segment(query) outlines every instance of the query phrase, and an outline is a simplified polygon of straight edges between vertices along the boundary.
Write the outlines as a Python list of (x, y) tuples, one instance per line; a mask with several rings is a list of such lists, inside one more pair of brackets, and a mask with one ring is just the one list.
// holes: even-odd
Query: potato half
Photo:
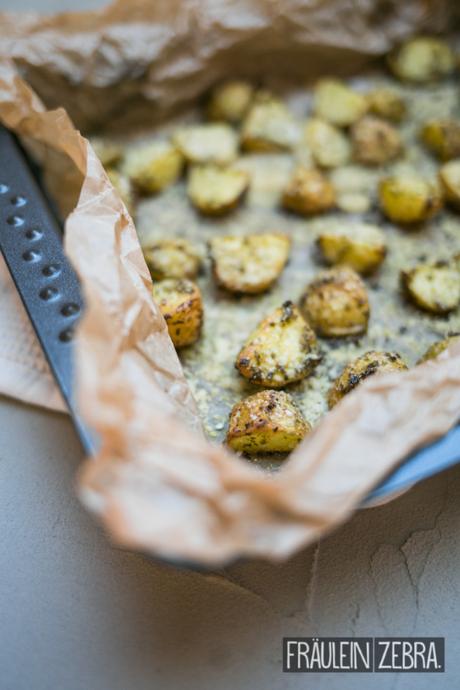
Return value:
[(170, 278), (181, 279), (185, 278), (192, 279), (196, 277), (201, 267), (201, 258), (192, 245), (186, 239), (171, 239), (159, 240), (143, 248), (144, 256), (153, 280), (162, 280), (166, 278)]
[(346, 366), (340, 375), (334, 382), (329, 392), (328, 399), (328, 403), (330, 408), (336, 405), (343, 397), (357, 386), (362, 381), (375, 373), (392, 371), (405, 370), (408, 368), (398, 353), (389, 352), (369, 351), (355, 359)]
[(367, 291), (363, 282), (357, 273), (351, 268), (344, 266), (330, 269), (320, 272), (309, 285), (301, 299), (300, 306), (302, 312), (317, 334), (326, 337), (341, 337), (361, 334), (366, 332), (370, 313)]
[(128, 149), (122, 167), (123, 173), (128, 176), (135, 187), (142, 192), (147, 194), (158, 192), (177, 181), (182, 172), (184, 160), (181, 154), (174, 145), (166, 141), (157, 141), (144, 144), (138, 144)]
[(429, 347), (424, 354), (418, 361), (417, 364), (421, 364), (427, 361), (435, 359), (443, 352), (449, 347), (456, 342), (460, 342), (460, 334), (454, 334), (436, 342)]
[(307, 146), (313, 157), (315, 163), (321, 167), (328, 168), (335, 168), (346, 164), (349, 160), (351, 156), (351, 148), (350, 143), (344, 133), (329, 123), (318, 118), (312, 118), (307, 121), (304, 132)]
[(299, 124), (284, 104), (275, 99), (266, 98), (268, 100), (260, 100), (253, 105), (243, 123), (241, 133), (242, 148), (246, 151), (255, 152), (275, 152), (292, 150), (299, 141), (301, 134)]
[(222, 166), (230, 164), (236, 159), (238, 150), (238, 136), (234, 129), (228, 125), (219, 123), (192, 125), (179, 129), (173, 136), (173, 142), (189, 164), (213, 164)]
[(282, 272), (288, 259), (291, 241), (288, 236), (278, 233), (265, 233), (261, 234), (242, 236), (221, 236), (211, 239), (209, 243), (214, 275), (219, 285), (228, 290), (235, 293), (254, 294), (263, 292), (271, 286)]
[(407, 110), (404, 99), (395, 90), (385, 87), (381, 87), (369, 92), (367, 96), (369, 107), (369, 112), (382, 118), (397, 123), (405, 118)]
[(410, 270), (402, 272), (402, 280), (408, 294), (415, 305), (424, 310), (436, 314), (445, 314), (457, 308), (460, 303), (460, 274), (456, 268), (443, 262), (432, 264), (421, 264)]
[(216, 86), (212, 91), (207, 107), (207, 115), (209, 119), (219, 121), (225, 121), (234, 124), (239, 123), (244, 117), (250, 106), (254, 93), (254, 88), (251, 83), (243, 80), (230, 80)]
[(422, 141), (440, 160), (447, 161), (460, 156), (460, 121), (449, 119), (436, 119), (425, 123), (421, 130), (420, 135)]
[(311, 431), (311, 427), (306, 421), (291, 396), (282, 391), (266, 390), (250, 396), (235, 405), (230, 414), (228, 431), (226, 440), (229, 447), (235, 451), (250, 455), (255, 455), (269, 453), (287, 453), (293, 450), (300, 441)]
[(380, 118), (373, 116), (366, 116), (353, 125), (351, 132), (354, 159), (358, 162), (365, 165), (382, 165), (398, 157), (402, 151), (402, 141), (399, 133), (391, 124)]
[(390, 54), (388, 60), (390, 68), (395, 76), (404, 81), (423, 83), (440, 79), (451, 73), (455, 67), (455, 56), (449, 45), (441, 39), (429, 37), (415, 37), (405, 42), (396, 50)]
[(302, 215), (313, 215), (322, 213), (334, 207), (336, 199), (335, 191), (333, 186), (326, 176), (317, 170), (298, 167), (294, 172), (283, 193), (282, 200), (283, 206), (287, 209)]
[(417, 223), (431, 219), (442, 207), (442, 196), (437, 184), (415, 175), (395, 175), (383, 179), (379, 186), (379, 200), (381, 208), (387, 217), (394, 222), (404, 224)]
[(444, 196), (447, 202), (458, 209), (460, 209), (460, 159), (456, 160), (453, 160), (443, 165), (439, 171), (439, 178)]
[(203, 318), (203, 309), (201, 293), (197, 285), (189, 280), (166, 279), (153, 284), (153, 296), (166, 322), (169, 334), (176, 348), (180, 348), (194, 343), (200, 335)]
[(319, 81), (315, 87), (314, 91), (313, 110), (318, 117), (340, 127), (346, 127), (351, 125), (360, 119), (366, 112), (368, 108), (367, 98), (362, 94), (356, 92), (340, 80), (327, 78)]
[(238, 355), (236, 362), (236, 367), (243, 376), (252, 382), (265, 387), (279, 388), (304, 378), (309, 375), (320, 360), (316, 337), (309, 325), (302, 316), (297, 307), (288, 301), (263, 320), (251, 334)]
[(370, 224), (358, 222), (337, 222), (320, 232), (317, 240), (317, 244), (326, 262), (332, 265), (347, 265), (362, 274), (369, 274), (376, 270), (385, 258), (386, 252), (385, 236), (379, 228)]
[(215, 166), (196, 166), (191, 169), (188, 179), (187, 193), (192, 204), (203, 214), (215, 216), (223, 215), (237, 206), (247, 190), (249, 185), (249, 176), (247, 172), (232, 168), (222, 168)]

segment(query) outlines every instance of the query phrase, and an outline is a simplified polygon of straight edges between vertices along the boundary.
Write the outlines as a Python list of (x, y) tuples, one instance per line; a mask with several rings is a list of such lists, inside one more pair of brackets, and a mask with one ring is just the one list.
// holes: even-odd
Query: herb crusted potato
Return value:
[(243, 150), (250, 152), (271, 152), (288, 151), (292, 149), (300, 139), (300, 128), (294, 117), (283, 103), (273, 98), (261, 99), (255, 101), (243, 123), (241, 133), (241, 142)]
[(183, 166), (183, 157), (174, 145), (167, 141), (156, 141), (144, 144), (139, 144), (128, 149), (122, 167), (123, 172), (138, 190), (146, 194), (158, 192), (177, 181), (182, 172)]
[(320, 360), (316, 337), (309, 325), (304, 319), (296, 306), (287, 301), (261, 322), (249, 337), (238, 355), (236, 362), (236, 367), (242, 375), (253, 383), (267, 387), (279, 388), (302, 379), (309, 375)]
[(317, 239), (317, 244), (325, 260), (332, 265), (347, 265), (362, 274), (369, 274), (376, 270), (385, 258), (386, 252), (386, 245), (384, 233), (376, 226), (360, 222), (343, 222), (336, 222), (321, 232)]
[(410, 270), (402, 273), (403, 284), (409, 296), (416, 306), (434, 314), (446, 314), (457, 308), (460, 303), (460, 274), (456, 268), (444, 262), (440, 262), (433, 264), (421, 264)]
[(437, 119), (426, 122), (423, 126), (420, 133), (421, 140), (441, 161), (447, 161), (460, 156), (460, 121), (451, 119)]
[(237, 124), (242, 120), (249, 108), (254, 94), (254, 88), (249, 82), (241, 80), (230, 80), (216, 86), (213, 90), (210, 97), (207, 108), (207, 115), (210, 120), (221, 121), (225, 121), (233, 124)]
[(455, 57), (453, 52), (446, 42), (438, 38), (420, 36), (410, 39), (404, 43), (395, 51), (389, 55), (388, 61), (393, 74), (403, 81), (422, 83), (433, 81), (445, 77), (455, 69)]
[(236, 133), (229, 125), (218, 123), (212, 124), (192, 125), (179, 129), (173, 137), (173, 141), (186, 160), (192, 164), (204, 164), (227, 165), (233, 162), (237, 156), (238, 146), (238, 138)]
[(355, 359), (346, 366), (341, 374), (334, 382), (328, 396), (328, 403), (330, 408), (336, 405), (343, 397), (357, 386), (361, 381), (378, 372), (396, 371), (407, 370), (407, 366), (397, 353), (372, 351), (369, 351)]
[(344, 133), (329, 123), (317, 118), (312, 118), (307, 121), (304, 132), (306, 143), (317, 165), (324, 168), (334, 168), (344, 165), (349, 161), (351, 154), (351, 148), (350, 143)]
[(151, 274), (153, 280), (161, 280), (167, 278), (174, 278), (178, 279), (187, 278), (192, 279), (196, 277), (201, 267), (201, 259), (193, 247), (186, 239), (171, 239), (159, 240), (152, 244), (143, 248), (144, 257)]
[(402, 141), (398, 132), (391, 124), (380, 118), (370, 115), (363, 118), (354, 124), (351, 131), (353, 149), (353, 153), (355, 160), (364, 165), (382, 165), (398, 157), (402, 150)]
[(208, 165), (193, 167), (189, 173), (187, 190), (189, 198), (195, 208), (205, 215), (217, 216), (225, 214), (235, 208), (249, 187), (249, 176), (247, 172), (232, 168), (223, 168)]
[(298, 167), (294, 172), (283, 193), (282, 200), (283, 206), (289, 210), (302, 215), (312, 215), (325, 212), (334, 207), (336, 201), (336, 197), (334, 188), (330, 181), (319, 170)]
[(367, 96), (369, 107), (369, 112), (384, 119), (397, 123), (404, 119), (407, 111), (405, 101), (397, 92), (389, 88), (381, 87), (371, 91)]
[(203, 317), (203, 310), (201, 293), (197, 285), (189, 280), (166, 279), (153, 284), (153, 296), (166, 322), (171, 339), (176, 348), (179, 348), (190, 345), (196, 341), (200, 335)]
[(395, 175), (382, 179), (379, 185), (379, 200), (381, 208), (387, 217), (394, 222), (404, 224), (418, 223), (431, 219), (442, 207), (442, 197), (438, 185), (416, 175)]
[(366, 332), (370, 313), (367, 291), (363, 282), (357, 273), (349, 267), (344, 266), (330, 269), (320, 272), (309, 285), (300, 302), (300, 309), (317, 334), (326, 337), (341, 337), (362, 334)]
[(234, 293), (255, 294), (263, 292), (271, 286), (281, 273), (288, 259), (290, 247), (290, 240), (288, 236), (278, 233), (266, 233), (244, 236), (219, 236), (210, 240), (209, 245), (215, 279), (220, 286)]
[(366, 97), (362, 94), (358, 93), (352, 89), (343, 82), (337, 79), (327, 78), (320, 80), (317, 84), (314, 91), (314, 96), (313, 109), (316, 116), (331, 123), (339, 127), (346, 127), (351, 125), (360, 119), (366, 112), (368, 108), (368, 103)]
[(453, 334), (441, 340), (437, 341), (430, 346), (426, 351), (422, 357), (418, 360), (417, 364), (421, 364), (427, 361), (435, 359), (443, 352), (453, 344), (456, 342), (460, 342), (460, 334)]
[(248, 397), (234, 406), (230, 414), (227, 436), (227, 445), (235, 451), (249, 455), (255, 455), (269, 453), (286, 453), (292, 451), (295, 447), (311, 429), (293, 400), (288, 394), (282, 391), (264, 390)]
[(450, 161), (442, 166), (439, 171), (439, 178), (446, 202), (448, 203), (457, 209), (460, 209), (460, 159)]

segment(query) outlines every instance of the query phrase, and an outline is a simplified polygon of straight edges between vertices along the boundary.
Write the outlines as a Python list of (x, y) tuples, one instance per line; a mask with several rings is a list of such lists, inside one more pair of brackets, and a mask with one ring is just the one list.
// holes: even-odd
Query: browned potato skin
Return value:
[(153, 284), (153, 296), (158, 305), (167, 325), (169, 334), (176, 348), (180, 348), (193, 344), (199, 337), (201, 330), (203, 318), (203, 309), (201, 293), (197, 285), (189, 280), (166, 279)]
[(269, 453), (287, 453), (293, 450), (297, 444), (312, 430), (291, 397), (283, 391), (265, 390), (250, 396), (235, 405), (230, 413), (229, 426), (227, 434), (227, 445), (235, 451), (248, 455), (255, 455)]
[(370, 310), (366, 288), (361, 278), (353, 269), (344, 266), (330, 269), (320, 272), (310, 284), (301, 299), (300, 308), (305, 317), (317, 334), (324, 337), (342, 337), (362, 334), (366, 332), (369, 318)]
[(417, 364), (421, 364), (427, 361), (434, 360), (443, 352), (456, 342), (460, 342), (460, 334), (454, 334), (432, 344), (418, 361)]
[(455, 158), (460, 157), (460, 122), (452, 119), (440, 119), (427, 122), (422, 128), (420, 134), (421, 139), (428, 149), (430, 149), (441, 161), (448, 161)]
[(455, 267), (444, 262), (438, 262), (433, 264), (421, 264), (410, 270), (401, 272), (402, 283), (408, 296), (415, 305), (421, 309), (432, 314), (447, 314), (457, 308), (460, 302), (460, 275)]
[(443, 203), (442, 195), (436, 185), (422, 178), (411, 176), (396, 175), (381, 179), (379, 186), (379, 201), (381, 209), (388, 218), (394, 222), (404, 225), (416, 224), (430, 219), (441, 210)]
[(373, 116), (366, 116), (353, 125), (351, 133), (354, 159), (360, 163), (371, 166), (381, 165), (397, 158), (402, 153), (402, 140), (397, 130), (390, 124), (384, 120)]
[(407, 111), (406, 105), (402, 97), (394, 90), (382, 87), (384, 88), (378, 88), (370, 92), (367, 96), (369, 107), (369, 112), (381, 118), (397, 123), (401, 122), (405, 118)]
[(302, 215), (308, 216), (322, 213), (327, 211), (335, 206), (336, 196), (334, 188), (330, 181), (323, 174), (317, 170), (299, 167), (295, 171), (283, 194), (282, 201), (284, 207), (289, 210)]
[(169, 240), (159, 240), (147, 247), (143, 247), (143, 251), (146, 262), (153, 280), (162, 280), (168, 278), (182, 279), (187, 278), (192, 279), (196, 277), (201, 267), (201, 259), (191, 244), (186, 240), (177, 238)]
[[(238, 355), (235, 366), (244, 377), (256, 384), (272, 388), (279, 388), (302, 379), (309, 375), (320, 360), (316, 337), (309, 325), (304, 319), (295, 305), (288, 301), (263, 320), (249, 337)], [(295, 337), (286, 338), (285, 336), (294, 334)]]
[(381, 264), (385, 258), (387, 252), (384, 235), (376, 226), (363, 223), (355, 223), (349, 224), (343, 223), (343, 228), (338, 224), (330, 229), (325, 228), (318, 236), (316, 243), (325, 261), (330, 265), (346, 265), (363, 275), (368, 275), (374, 272)]
[(346, 366), (341, 374), (334, 382), (329, 392), (328, 399), (328, 403), (330, 408), (336, 405), (343, 397), (357, 386), (362, 381), (375, 373), (382, 372), (407, 370), (408, 368), (398, 353), (370, 351), (352, 361)]

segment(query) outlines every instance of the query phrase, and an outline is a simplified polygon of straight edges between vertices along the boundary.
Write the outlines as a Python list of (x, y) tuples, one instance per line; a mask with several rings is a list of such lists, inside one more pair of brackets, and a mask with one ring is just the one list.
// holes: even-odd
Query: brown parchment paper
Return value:
[(87, 141), (80, 135), (63, 109), (48, 110), (19, 74), (23, 74), (50, 107), (64, 104), (80, 127), (94, 127), (109, 118), (127, 123), (149, 115), (152, 122), (199, 95), (212, 82), (229, 74), (269, 71), (283, 77), (289, 66), (302, 80), (322, 70), (355, 69), (389, 49), (396, 39), (424, 28), (445, 30), (453, 19), (449, 3), (431, 2), (304, 2), (138, 2), (119, 2), (100, 12), (52, 17), (0, 17), (0, 49), (5, 58), (0, 65), (0, 120), (23, 137), (44, 167), (51, 187), (72, 211), (66, 221), (65, 248), (81, 279), (87, 306), (76, 340), (78, 399), (83, 416), (99, 435), (102, 443), (96, 457), (86, 461), (79, 478), (79, 494), (86, 505), (97, 514), (116, 543), (170, 558), (216, 565), (243, 555), (283, 558), (346, 519), (373, 485), (410, 451), (446, 432), (460, 416), (460, 346), (409, 372), (372, 377), (342, 401), (300, 446), (277, 475), (270, 475), (205, 440), (194, 403), (164, 323), (150, 295), (151, 284), (133, 224)]

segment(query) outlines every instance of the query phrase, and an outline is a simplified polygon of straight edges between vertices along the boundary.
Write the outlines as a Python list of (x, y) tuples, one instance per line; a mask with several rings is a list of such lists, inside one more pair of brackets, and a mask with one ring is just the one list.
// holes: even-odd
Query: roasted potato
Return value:
[(456, 342), (460, 342), (460, 334), (454, 334), (436, 342), (429, 347), (424, 354), (418, 361), (417, 364), (421, 364), (427, 361), (435, 359), (443, 352), (449, 347)]
[(349, 161), (351, 153), (351, 146), (346, 136), (338, 129), (329, 123), (317, 118), (311, 118), (307, 123), (304, 130), (306, 143), (311, 153), (316, 164), (324, 168), (333, 168), (344, 165)]
[(330, 178), (336, 192), (336, 204), (339, 209), (349, 213), (364, 213), (370, 209), (372, 202), (372, 198), (374, 191), (374, 182), (368, 171), (360, 166), (352, 165), (347, 165), (331, 171)]
[(388, 218), (394, 222), (404, 224), (418, 223), (432, 218), (442, 207), (442, 198), (439, 187), (434, 183), (415, 175), (395, 175), (383, 179), (379, 186), (379, 197), (380, 207)]
[(442, 161), (447, 161), (460, 156), (460, 122), (452, 119), (436, 119), (425, 123), (421, 130), (420, 135), (421, 139), (428, 148)]
[(302, 379), (309, 375), (320, 360), (316, 337), (314, 333), (297, 308), (289, 300), (263, 320), (249, 337), (238, 355), (236, 362), (236, 367), (243, 376), (256, 384), (267, 387), (279, 388)]
[(251, 104), (254, 93), (254, 88), (249, 82), (242, 80), (231, 80), (218, 85), (212, 91), (207, 107), (207, 114), (209, 119), (217, 121), (225, 121), (234, 124), (238, 124), (243, 119)]
[(319, 80), (315, 87), (314, 92), (313, 110), (316, 116), (333, 124), (340, 127), (346, 127), (351, 125), (360, 119), (366, 112), (368, 108), (368, 103), (365, 96), (353, 90), (340, 80), (329, 78)]
[(376, 226), (360, 222), (345, 222), (341, 221), (332, 224), (321, 232), (317, 239), (317, 244), (325, 260), (332, 265), (347, 265), (362, 274), (372, 273), (384, 260), (386, 253), (386, 245), (384, 233)]
[(242, 124), (241, 137), (242, 148), (249, 152), (274, 152), (291, 150), (299, 142), (301, 134), (299, 124), (284, 104), (277, 100), (269, 97), (265, 99), (259, 97), (252, 106)]
[(162, 280), (168, 278), (182, 279), (185, 278), (192, 279), (196, 277), (201, 267), (201, 258), (192, 245), (186, 239), (171, 239), (159, 240), (143, 248), (144, 256), (153, 280)]
[(407, 111), (404, 99), (395, 91), (389, 88), (382, 87), (374, 90), (367, 94), (369, 112), (379, 117), (393, 122), (398, 123), (404, 119)]
[(288, 453), (311, 431), (311, 427), (306, 421), (291, 396), (282, 391), (270, 390), (265, 390), (250, 396), (235, 405), (230, 413), (229, 424), (226, 441), (228, 446), (235, 451), (250, 455), (255, 455), (269, 453)]
[(283, 206), (287, 209), (302, 215), (312, 215), (324, 212), (334, 207), (336, 199), (334, 188), (326, 176), (317, 170), (298, 167), (294, 172), (283, 193), (282, 200)]
[(330, 408), (336, 405), (343, 397), (357, 386), (362, 381), (375, 373), (392, 371), (405, 370), (408, 368), (398, 353), (369, 351), (355, 359), (346, 366), (341, 374), (334, 382), (328, 394), (328, 403)]
[(234, 129), (228, 125), (219, 123), (214, 124), (191, 125), (180, 129), (173, 135), (173, 141), (188, 163), (195, 164), (212, 164), (223, 166), (230, 164), (236, 159), (238, 150), (238, 137)]
[(120, 162), (123, 154), (122, 147), (117, 143), (108, 139), (97, 137), (91, 137), (90, 140), (91, 145), (102, 164), (105, 168), (115, 166)]
[(440, 169), (439, 176), (441, 186), (446, 202), (460, 210), (460, 159), (458, 160), (454, 160), (444, 164)]
[(166, 322), (169, 334), (176, 348), (179, 348), (193, 344), (199, 337), (201, 331), (203, 316), (203, 310), (201, 293), (197, 285), (189, 280), (166, 279), (153, 284), (153, 296)]
[(365, 165), (382, 165), (398, 157), (402, 151), (402, 140), (397, 130), (390, 124), (384, 120), (373, 116), (366, 116), (353, 125), (351, 132), (354, 159), (358, 162)]
[(440, 39), (428, 37), (417, 37), (408, 40), (395, 51), (390, 54), (388, 60), (390, 68), (395, 76), (404, 81), (423, 83), (440, 79), (450, 74), (455, 69), (455, 55), (447, 43)]
[(247, 172), (232, 168), (222, 168), (215, 166), (196, 166), (191, 169), (188, 179), (187, 193), (191, 202), (202, 214), (216, 216), (223, 215), (236, 207), (248, 188), (249, 184), (249, 176)]
[(282, 272), (289, 256), (290, 240), (288, 236), (278, 233), (266, 233), (261, 234), (242, 236), (219, 236), (210, 240), (209, 244), (214, 276), (219, 285), (231, 292), (249, 294), (261, 293), (269, 288)]
[(321, 336), (328, 337), (339, 337), (364, 334), (366, 332), (370, 313), (367, 291), (363, 282), (357, 273), (351, 268), (344, 266), (330, 269), (320, 272), (309, 285), (301, 299), (300, 304), (301, 311), (316, 333)]
[(138, 190), (146, 194), (158, 192), (177, 181), (182, 172), (184, 160), (181, 154), (174, 145), (166, 141), (155, 141), (149, 143), (136, 145), (127, 150), (122, 167), (123, 172)]
[(402, 272), (402, 281), (408, 295), (416, 306), (433, 314), (445, 314), (457, 308), (460, 303), (460, 275), (456, 267), (451, 266), (444, 262), (439, 262), (434, 264), (421, 264), (410, 270)]
[(134, 196), (131, 183), (128, 177), (127, 177), (117, 170), (113, 168), (107, 168), (106, 171), (109, 178), (113, 186), (126, 206), (130, 214), (133, 214), (135, 209), (134, 200)]

